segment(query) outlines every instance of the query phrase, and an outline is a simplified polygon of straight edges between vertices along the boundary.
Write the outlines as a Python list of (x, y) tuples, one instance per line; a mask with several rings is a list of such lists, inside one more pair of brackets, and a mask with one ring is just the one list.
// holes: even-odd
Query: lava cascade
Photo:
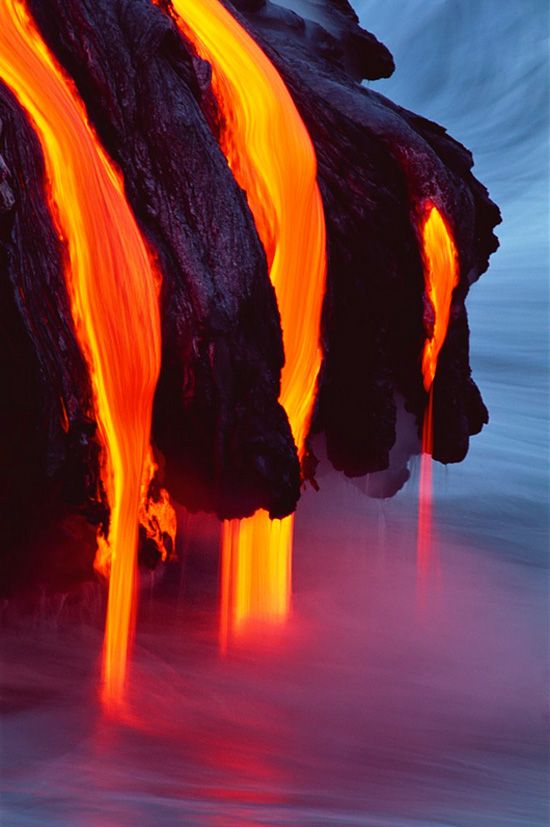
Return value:
[(160, 366), (161, 340), (158, 301), (159, 280), (126, 199), (122, 182), (89, 126), (83, 106), (71, 82), (67, 80), (47, 48), (21, 0), (2, 0), (0, 7), (0, 75), (10, 87), (34, 125), (43, 150), (47, 177), (47, 197), (58, 232), (67, 249), (65, 275), (76, 333), (91, 374), (102, 450), (102, 479), (110, 507), (110, 522), (107, 538), (100, 539), (99, 565), (111, 567), (103, 664), (104, 700), (113, 705), (122, 699), (135, 607), (135, 581), (139, 515), (144, 492), (154, 471), (149, 444), (152, 402)]
[(431, 335), (425, 342), (422, 358), (422, 371), (424, 386), (429, 398), (423, 420), (422, 434), (417, 549), (417, 566), (420, 573), (425, 572), (429, 566), (431, 550), (432, 516), (432, 464), (433, 442), (433, 384), (436, 373), (438, 357), (446, 337), (449, 323), (452, 294), (459, 280), (458, 257), (451, 231), (436, 206), (429, 203), (422, 229), (422, 245), (424, 268), (425, 291), (433, 312), (433, 329)]
[[(238, 184), (245, 190), (266, 255), (271, 279), (276, 292), (283, 333), (285, 364), (282, 374), (280, 401), (286, 410), (300, 457), (303, 453), (312, 410), (321, 360), (319, 333), (326, 272), (326, 235), (323, 208), (316, 180), (317, 164), (312, 142), (282, 78), (254, 40), (217, 0), (172, 0), (184, 35), (192, 41), (200, 56), (212, 64), (214, 93), (223, 117), (221, 144)], [(289, 611), (293, 528), (293, 516), (271, 522), (266, 511), (258, 511), (251, 519), (227, 521), (222, 529), (221, 644), (249, 618), (284, 619)]]

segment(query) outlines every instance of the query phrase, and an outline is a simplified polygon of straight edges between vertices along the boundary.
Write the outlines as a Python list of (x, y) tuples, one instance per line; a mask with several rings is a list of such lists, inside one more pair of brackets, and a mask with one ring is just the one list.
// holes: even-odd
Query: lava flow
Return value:
[(426, 216), (422, 231), (425, 289), (433, 310), (433, 333), (425, 342), (422, 359), (422, 370), (424, 386), (429, 396), (423, 422), (422, 437), (417, 548), (417, 563), (419, 572), (427, 571), (431, 550), (432, 463), (433, 441), (433, 384), (437, 368), (438, 357), (446, 337), (449, 322), (452, 293), (459, 280), (458, 257), (451, 231), (436, 206), (428, 204)]
[(2, 0), (0, 7), (0, 76), (9, 85), (34, 125), (43, 150), (47, 176), (47, 193), (51, 212), (68, 253), (65, 275), (77, 337), (90, 369), (98, 424), (103, 448), (102, 477), (110, 507), (110, 524), (107, 542), (110, 559), (110, 578), (104, 658), (104, 699), (111, 705), (121, 700), (133, 627), (138, 521), (144, 483), (147, 487), (152, 469), (149, 445), (152, 402), (160, 365), (160, 325), (158, 305), (158, 278), (152, 267), (147, 250), (125, 198), (123, 184), (89, 126), (82, 103), (47, 48), (21, 0)]
[[(319, 335), (326, 271), (326, 236), (323, 207), (316, 179), (316, 159), (312, 142), (293, 101), (280, 75), (258, 45), (218, 0), (173, 0), (183, 33), (193, 42), (200, 56), (212, 64), (214, 93), (224, 120), (220, 142), (237, 181), (245, 191), (267, 259), (281, 317), (285, 355), (280, 401), (286, 410), (300, 457), (303, 453), (312, 410), (321, 358)], [(284, 619), (289, 612), (293, 529), (293, 517), (271, 521), (265, 511), (259, 511), (250, 519), (225, 522), (222, 535), (221, 633), (222, 644), (250, 618)]]

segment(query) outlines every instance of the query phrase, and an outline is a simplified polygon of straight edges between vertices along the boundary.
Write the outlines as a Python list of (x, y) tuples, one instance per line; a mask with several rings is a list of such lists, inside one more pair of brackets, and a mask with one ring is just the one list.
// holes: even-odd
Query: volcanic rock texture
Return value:
[[(30, 0), (29, 7), (50, 47), (77, 87), (96, 133), (124, 176), (127, 196), (162, 273), (162, 370), (155, 401), (153, 436), (165, 484), (173, 497), (191, 509), (212, 510), (221, 517), (246, 516), (260, 506), (281, 517), (295, 508), (300, 488), (300, 469), (286, 414), (277, 401), (284, 356), (278, 311), (263, 252), (244, 193), (236, 183), (218, 145), (218, 113), (210, 85), (210, 69), (179, 33), (166, 0), (157, 6), (148, 0)], [(467, 453), (469, 439), (487, 420), (487, 412), (470, 374), (465, 300), (469, 287), (487, 267), (500, 212), (471, 172), (472, 155), (436, 124), (403, 109), (360, 84), (360, 79), (386, 77), (395, 67), (387, 49), (362, 28), (346, 0), (299, 0), (301, 14), (261, 0), (243, 0), (226, 6), (254, 36), (283, 76), (315, 144), (328, 233), (328, 277), (321, 336), (324, 352), (313, 429), (326, 435), (328, 455), (334, 466), (352, 477), (387, 468), (396, 435), (396, 398), (402, 399), (420, 427), (426, 400), (419, 363), (430, 317), (425, 303), (420, 228), (426, 202), (433, 202), (448, 219), (459, 254), (461, 283), (454, 293), (449, 332), (440, 357), (434, 389), (434, 458), (444, 462), (460, 461)], [(82, 537), (80, 561), (59, 559), (53, 568), (79, 580), (92, 570), (94, 525), (105, 520), (106, 505), (99, 480), (99, 453), (89, 377), (76, 341), (63, 274), (65, 252), (51, 221), (40, 146), (23, 112), (7, 88), (0, 83), (0, 267), (2, 299), (1, 502), (0, 530), (6, 550), (2, 564), (11, 586), (36, 569), (38, 537), (50, 530), (50, 546), (63, 549), (58, 533)]]

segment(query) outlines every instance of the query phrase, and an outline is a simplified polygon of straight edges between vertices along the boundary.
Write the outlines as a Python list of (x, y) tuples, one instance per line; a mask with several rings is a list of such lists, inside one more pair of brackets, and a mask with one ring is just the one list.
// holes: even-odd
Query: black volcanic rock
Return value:
[(30, 6), (47, 41), (77, 84), (96, 130), (123, 173), (130, 202), (146, 236), (158, 256), (163, 275), (162, 307), (163, 359), (154, 412), (154, 440), (166, 457), (166, 484), (172, 495), (192, 509), (214, 510), (222, 517), (243, 516), (262, 506), (276, 517), (293, 511), (299, 494), (299, 466), (286, 415), (277, 402), (283, 353), (276, 299), (267, 274), (265, 258), (243, 193), (236, 184), (200, 107), (212, 115), (207, 65), (192, 56), (172, 21), (148, 0), (31, 0)]
[[(420, 229), (426, 203), (432, 202), (443, 212), (453, 232), (459, 256), (461, 282), (454, 293), (449, 332), (440, 360), (434, 389), (436, 420), (433, 457), (444, 462), (461, 460), (467, 451), (469, 436), (478, 432), (489, 416), (471, 376), (468, 347), (468, 326), (464, 303), (469, 287), (487, 267), (489, 255), (499, 246), (493, 230), (501, 215), (484, 188), (471, 174), (472, 155), (440, 126), (397, 106), (381, 95), (359, 85), (348, 66), (310, 45), (306, 22), (283, 31), (270, 3), (251, 13), (237, 0), (237, 15), (279, 69), (292, 94), (316, 147), (327, 224), (329, 265), (323, 331), (325, 353), (314, 429), (326, 433), (328, 455), (334, 466), (352, 477), (386, 468), (395, 438), (395, 392), (404, 397), (406, 408), (416, 414), (420, 427), (426, 400), (419, 363), (426, 334), (423, 321), (424, 289)], [(334, 32), (334, 11), (349, 15), (347, 0), (289, 0), (286, 6), (308, 8)]]
[(357, 15), (348, 0), (287, 0), (283, 3), (277, 3), (266, 0), (234, 0), (233, 6), (246, 15), (248, 20), (262, 29), (270, 28), (271, 33), (278, 31), (287, 42), (282, 49), (282, 54), (289, 58), (298, 38), (310, 54), (314, 54), (333, 66), (343, 69), (355, 80), (369, 79), (373, 80), (390, 76), (395, 68), (392, 55), (385, 45), (379, 42), (375, 36), (361, 27)]
[[(280, 323), (263, 251), (244, 194), (236, 184), (218, 145), (218, 112), (210, 85), (210, 66), (195, 55), (170, 18), (170, 0), (148, 0), (28, 0), (48, 44), (76, 84), (100, 140), (123, 173), (128, 198), (162, 273), (162, 368), (155, 401), (153, 435), (170, 493), (191, 509), (211, 510), (223, 517), (248, 515), (261, 506), (280, 517), (294, 509), (299, 494), (300, 470), (286, 415), (277, 401), (283, 356)], [(489, 416), (470, 371), (465, 300), (470, 286), (484, 271), (497, 242), (493, 232), (500, 213), (471, 172), (472, 155), (439, 126), (360, 86), (358, 79), (388, 76), (394, 68), (390, 52), (360, 26), (347, 0), (287, 0), (291, 10), (265, 0), (238, 0), (228, 7), (252, 33), (282, 74), (315, 144), (328, 233), (328, 272), (322, 334), (324, 357), (312, 430), (325, 433), (329, 460), (349, 476), (371, 475), (366, 488), (372, 496), (389, 496), (407, 480), (407, 460), (427, 402), (419, 366), (427, 325), (420, 229), (427, 202), (436, 203), (452, 229), (459, 255), (461, 280), (454, 294), (450, 325), (434, 385), (434, 456), (445, 463), (459, 461)], [(9, 91), (0, 84), (0, 291), (2, 319), (0, 437), (2, 453), (0, 535), (6, 548), (1, 571), (26, 570), (50, 564), (49, 578), (59, 582), (90, 577), (95, 526), (109, 520), (101, 488), (90, 382), (73, 329), (63, 274), (64, 251), (49, 213), (41, 148), (29, 122)], [(314, 475), (315, 458), (308, 456), (304, 475)], [(76, 541), (84, 550), (80, 557), (71, 554)], [(46, 546), (59, 550), (44, 556)]]
[[(91, 389), (86, 366), (77, 344), (62, 267), (64, 252), (52, 222), (46, 198), (43, 159), (37, 137), (11, 92), (0, 81), (0, 372), (3, 387), (0, 396), (0, 535), (3, 553), (0, 557), (0, 591), (5, 594), (20, 581), (55, 579), (55, 552), (49, 555), (36, 537), (71, 513), (83, 515), (78, 530), (82, 538), (81, 551), (96, 533), (90, 527), (86, 533), (86, 520), (97, 523), (106, 517), (99, 477), (99, 445), (95, 438)], [(62, 575), (64, 581), (90, 576), (95, 542), (85, 552), (68, 560)]]

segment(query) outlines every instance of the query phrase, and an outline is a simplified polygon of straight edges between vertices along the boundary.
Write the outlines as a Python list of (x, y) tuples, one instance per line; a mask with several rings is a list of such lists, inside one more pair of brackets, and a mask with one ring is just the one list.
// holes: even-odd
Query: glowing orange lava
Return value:
[(426, 391), (430, 392), (435, 376), (439, 354), (447, 334), (453, 290), (459, 281), (458, 256), (451, 232), (437, 207), (430, 205), (422, 232), (425, 289), (434, 311), (434, 323), (432, 335), (426, 340), (422, 360), (422, 372)]
[(45, 159), (49, 202), (58, 231), (68, 250), (65, 274), (77, 336), (88, 363), (94, 391), (96, 411), (103, 448), (102, 476), (111, 510), (108, 540), (103, 542), (103, 551), (110, 554), (111, 564), (104, 659), (104, 699), (113, 705), (122, 698), (135, 606), (135, 581), (138, 522), (144, 478), (147, 474), (152, 401), (160, 365), (160, 326), (158, 306), (158, 280), (137, 226), (125, 198), (122, 181), (89, 126), (84, 109), (71, 82), (67, 80), (47, 48), (21, 0), (2, 0), (0, 7), (0, 76), (9, 85), (35, 126)]
[[(151, 484), (159, 468), (153, 460), (152, 452), (150, 450), (145, 463), (142, 481), (141, 502), (138, 515), (140, 523), (145, 530), (146, 536), (153, 541), (159, 550), (162, 561), (166, 561), (168, 557), (175, 558), (175, 541), (177, 530), (177, 518), (168, 493), (166, 490), (157, 486), (158, 490), (153, 494), (151, 490)], [(166, 537), (170, 541), (168, 549)]]
[(429, 205), (422, 231), (425, 289), (432, 306), (434, 316), (433, 333), (425, 342), (422, 359), (422, 369), (424, 386), (429, 395), (423, 422), (419, 498), (418, 535), (417, 540), (417, 564), (419, 572), (426, 571), (429, 566), (431, 549), (432, 516), (432, 463), (433, 441), (433, 382), (436, 374), (438, 357), (447, 334), (453, 290), (459, 282), (458, 256), (451, 232), (438, 209), (433, 205)]
[[(222, 132), (222, 147), (238, 183), (245, 190), (267, 258), (281, 317), (286, 361), (282, 374), (280, 401), (287, 413), (298, 450), (301, 457), (311, 418), (321, 357), (319, 334), (326, 270), (326, 240), (323, 207), (316, 180), (317, 164), (312, 142), (284, 82), (265, 54), (218, 0), (173, 0), (183, 33), (193, 42), (199, 54), (212, 64), (214, 93), (225, 121)], [(293, 516), (272, 522), (265, 511), (259, 511), (250, 519), (225, 523), (222, 534), (222, 573), (221, 628), (222, 644), (250, 618), (276, 619), (287, 617), (290, 601)]]

